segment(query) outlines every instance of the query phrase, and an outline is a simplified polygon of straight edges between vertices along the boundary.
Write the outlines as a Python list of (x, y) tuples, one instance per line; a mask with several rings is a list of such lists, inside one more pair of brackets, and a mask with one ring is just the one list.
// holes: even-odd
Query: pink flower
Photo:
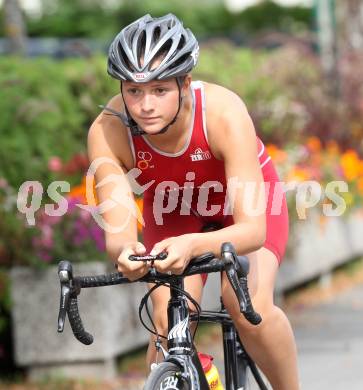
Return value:
[(3, 188), (4, 189), (8, 187), (8, 183), (6, 179), (4, 178), (0, 178), (0, 188)]
[(91, 217), (91, 213), (87, 210), (83, 209), (80, 209), (79, 212), (79, 216), (81, 221), (86, 222), (90, 221)]
[(43, 262), (48, 263), (50, 262), (52, 258), (50, 254), (46, 252), (42, 251), (40, 252), (38, 253), (40, 254), (38, 254), (40, 258)]
[(46, 225), (41, 227), (41, 235), (42, 233), (41, 240), (42, 244), (46, 247), (48, 247), (48, 248), (53, 246), (53, 232), (51, 227)]
[(52, 249), (54, 245), (53, 232), (50, 226), (41, 226), (40, 232), (40, 236), (33, 237), (32, 242), (33, 246), (37, 248), (42, 249), (46, 248), (48, 249)]
[(48, 167), (51, 172), (59, 172), (62, 170), (63, 166), (63, 164), (60, 158), (55, 156), (54, 156), (50, 158), (48, 162)]

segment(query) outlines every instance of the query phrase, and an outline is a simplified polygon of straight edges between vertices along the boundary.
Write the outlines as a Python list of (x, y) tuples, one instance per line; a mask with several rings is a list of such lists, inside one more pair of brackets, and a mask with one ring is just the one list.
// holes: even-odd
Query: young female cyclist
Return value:
[[(293, 334), (287, 318), (273, 302), (273, 292), (276, 274), (284, 253), (288, 232), (288, 218), (284, 195), (275, 184), (278, 180), (274, 167), (262, 143), (256, 136), (253, 124), (244, 104), (236, 94), (218, 85), (192, 80), (190, 73), (198, 58), (198, 44), (193, 34), (171, 13), (161, 18), (143, 17), (126, 27), (116, 36), (109, 49), (108, 73), (120, 81), (120, 93), (112, 98), (90, 128), (88, 140), (89, 157), (92, 162), (106, 160), (95, 172), (100, 203), (116, 198), (115, 193), (121, 197), (130, 195), (132, 191), (128, 173), (137, 168), (136, 183), (146, 187), (143, 210), (144, 226), (143, 232), (144, 244), (137, 241), (136, 218), (130, 216), (130, 211), (123, 202), (114, 202), (112, 208), (103, 210), (103, 217), (108, 226), (116, 227), (122, 225), (122, 229), (106, 229), (105, 234), (107, 251), (122, 273), (132, 280), (138, 279), (147, 272), (150, 265), (127, 260), (130, 254), (168, 252), (167, 260), (154, 262), (157, 271), (180, 274), (193, 257), (212, 250), (218, 256), (222, 242), (231, 241), (239, 254), (247, 254), (250, 259), (249, 287), (255, 309), (262, 315), (263, 321), (259, 326), (251, 326), (239, 312), (236, 298), (224, 274), (222, 282), (223, 300), (249, 353), (268, 378), (274, 389), (298, 390), (297, 358)], [(162, 335), (167, 333), (166, 307), (169, 297), (166, 289), (159, 288), (152, 295), (154, 321)], [(205, 278), (195, 275), (185, 279), (186, 290), (200, 302)], [(200, 232), (204, 224), (212, 221), (223, 226), (219, 231)], [(149, 365), (155, 357), (154, 342), (151, 338), (147, 358)], [(256, 212), (255, 204), (262, 201), (264, 207)], [(224, 207), (227, 185), (229, 207)], [(119, 177), (118, 183), (105, 179)], [(276, 198), (280, 207), (271, 207)]]

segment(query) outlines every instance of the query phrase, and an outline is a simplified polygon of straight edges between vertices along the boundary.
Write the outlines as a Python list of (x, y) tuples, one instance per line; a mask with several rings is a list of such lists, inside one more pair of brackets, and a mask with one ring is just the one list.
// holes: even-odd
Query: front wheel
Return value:
[(148, 377), (144, 386), (144, 390), (190, 390), (191, 388), (188, 382), (181, 377), (182, 372), (179, 366), (174, 363), (170, 362), (161, 362), (152, 370)]

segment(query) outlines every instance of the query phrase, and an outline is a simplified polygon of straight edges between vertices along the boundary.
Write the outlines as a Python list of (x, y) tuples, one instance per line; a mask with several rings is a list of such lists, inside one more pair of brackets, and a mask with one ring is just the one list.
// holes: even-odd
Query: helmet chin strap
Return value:
[[(122, 88), (121, 89), (121, 94), (124, 104), (125, 110), (125, 114), (121, 113), (118, 113), (123, 122), (128, 128), (129, 126), (132, 136), (138, 136), (143, 135), (148, 133), (141, 129), (131, 116), (129, 112), (123, 97)], [(162, 134), (166, 132), (171, 125), (175, 123), (179, 114), (182, 105), (183, 97), (181, 94), (181, 90), (185, 77), (177, 77), (176, 79), (178, 87), (179, 93), (179, 103), (177, 112), (171, 122), (159, 131), (152, 135)], [(107, 109), (107, 107), (104, 108)]]

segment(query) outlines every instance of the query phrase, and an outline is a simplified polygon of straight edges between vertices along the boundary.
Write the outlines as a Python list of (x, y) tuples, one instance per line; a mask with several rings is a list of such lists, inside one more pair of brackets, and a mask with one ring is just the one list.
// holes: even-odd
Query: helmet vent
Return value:
[(140, 35), (138, 39), (137, 50), (137, 59), (139, 67), (141, 67), (142, 62), (144, 58), (145, 51), (146, 37), (146, 33), (144, 30)]
[(157, 53), (155, 57), (155, 59), (159, 59), (162, 58), (162, 59), (169, 53), (172, 43), (173, 42), (169, 39), (161, 46)]
[(132, 65), (128, 58), (128, 56), (127, 56), (125, 51), (122, 46), (121, 42), (119, 42), (118, 46), (120, 55), (120, 59), (121, 57), (124, 62), (125, 62), (127, 67), (132, 67)]
[(161, 30), (159, 26), (157, 26), (154, 30), (153, 34), (153, 38), (152, 40), (153, 42), (157, 42), (159, 40), (161, 32)]
[(177, 60), (176, 60), (171, 68), (175, 68), (182, 64), (186, 62), (190, 56), (190, 53), (187, 53), (183, 55)]
[(179, 42), (177, 50), (178, 50), (182, 49), (185, 44), (185, 39), (184, 35), (182, 35)]

